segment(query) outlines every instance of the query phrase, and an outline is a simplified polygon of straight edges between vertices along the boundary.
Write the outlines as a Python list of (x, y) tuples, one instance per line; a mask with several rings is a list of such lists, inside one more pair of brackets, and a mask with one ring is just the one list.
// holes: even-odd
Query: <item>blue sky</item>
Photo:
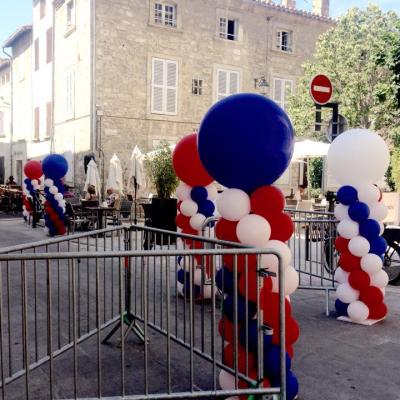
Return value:
[[(0, 45), (18, 26), (30, 23), (32, 18), (32, 0), (0, 0)], [(351, 7), (356, 6), (363, 8), (367, 6), (369, 2), (368, 0), (331, 0), (331, 12), (332, 16), (336, 17), (346, 12), (347, 9)], [(395, 10), (400, 16), (400, 0), (372, 0), (372, 2), (378, 5), (386, 11), (389, 10)], [(297, 7), (307, 10), (311, 10), (312, 6), (312, 0), (297, 0)], [(275, 0), (275, 2), (279, 2), (279, 0)]]

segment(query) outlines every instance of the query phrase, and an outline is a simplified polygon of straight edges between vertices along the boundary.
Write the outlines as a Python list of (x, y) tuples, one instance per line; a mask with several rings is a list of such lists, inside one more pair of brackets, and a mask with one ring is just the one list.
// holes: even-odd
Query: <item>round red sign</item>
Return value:
[(310, 94), (315, 103), (322, 105), (329, 103), (331, 99), (333, 92), (333, 88), (332, 83), (329, 78), (325, 75), (320, 74), (311, 79), (310, 86)]

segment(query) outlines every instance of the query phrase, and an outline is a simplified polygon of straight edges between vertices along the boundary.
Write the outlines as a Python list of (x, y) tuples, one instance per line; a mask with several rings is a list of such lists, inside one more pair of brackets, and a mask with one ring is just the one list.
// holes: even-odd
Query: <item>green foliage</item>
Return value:
[(315, 112), (315, 107), (309, 95), (308, 87), (311, 77), (317, 73), (325, 73), (332, 79), (334, 87), (334, 94), (333, 101), (340, 102), (340, 113), (348, 119), (350, 127), (361, 127), (380, 131), (384, 135), (389, 134), (392, 127), (400, 124), (400, 18), (393, 12), (384, 13), (376, 6), (370, 5), (365, 12), (353, 7), (346, 15), (339, 19), (337, 25), (321, 36), (317, 44), (316, 51), (314, 58), (304, 65), (304, 75), (297, 85), (296, 94), (289, 100), (288, 111), (298, 136), (321, 138), (321, 133), (314, 132)]
[(323, 167), (323, 158), (319, 157), (318, 158), (314, 158), (310, 159), (309, 163), (310, 173), (309, 171), (310, 181), (310, 185), (311, 189), (321, 189), (322, 185)]
[(153, 157), (146, 157), (145, 164), (151, 180), (156, 189), (159, 198), (170, 198), (177, 187), (179, 182), (172, 165), (172, 153), (168, 143), (162, 143), (157, 149)]
[(314, 199), (319, 199), (322, 193), (322, 189), (320, 188), (311, 188), (310, 191), (310, 197)]

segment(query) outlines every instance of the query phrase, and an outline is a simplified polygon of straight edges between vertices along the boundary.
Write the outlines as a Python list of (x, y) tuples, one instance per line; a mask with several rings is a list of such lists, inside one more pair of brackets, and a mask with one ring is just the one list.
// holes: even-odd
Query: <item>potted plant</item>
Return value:
[[(157, 197), (153, 197), (150, 209), (150, 226), (157, 228), (172, 231), (176, 231), (176, 225), (175, 220), (177, 212), (177, 202), (176, 198), (171, 198), (177, 187), (179, 182), (172, 165), (172, 152), (168, 144), (164, 142), (159, 147), (151, 156), (146, 157), (145, 164), (150, 179), (157, 192)], [(161, 239), (156, 234), (157, 244), (161, 244)], [(166, 243), (168, 243), (168, 238), (165, 237)]]

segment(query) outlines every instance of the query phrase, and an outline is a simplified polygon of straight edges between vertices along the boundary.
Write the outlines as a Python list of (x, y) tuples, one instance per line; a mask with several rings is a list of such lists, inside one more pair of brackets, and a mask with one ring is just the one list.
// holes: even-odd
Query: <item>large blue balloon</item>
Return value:
[(201, 160), (205, 168), (212, 177), (224, 186), (237, 188), (250, 192), (261, 186), (272, 184), (281, 176), (288, 166), (293, 153), (294, 145), (294, 130), (286, 113), (273, 101), (260, 95), (247, 93), (230, 96), (217, 103), (208, 111), (201, 124), (198, 139), (198, 148)]
[(44, 175), (48, 178), (55, 180), (63, 178), (66, 174), (68, 170), (68, 164), (66, 159), (61, 155), (55, 154), (51, 154), (46, 157), (42, 162), (42, 168)]

